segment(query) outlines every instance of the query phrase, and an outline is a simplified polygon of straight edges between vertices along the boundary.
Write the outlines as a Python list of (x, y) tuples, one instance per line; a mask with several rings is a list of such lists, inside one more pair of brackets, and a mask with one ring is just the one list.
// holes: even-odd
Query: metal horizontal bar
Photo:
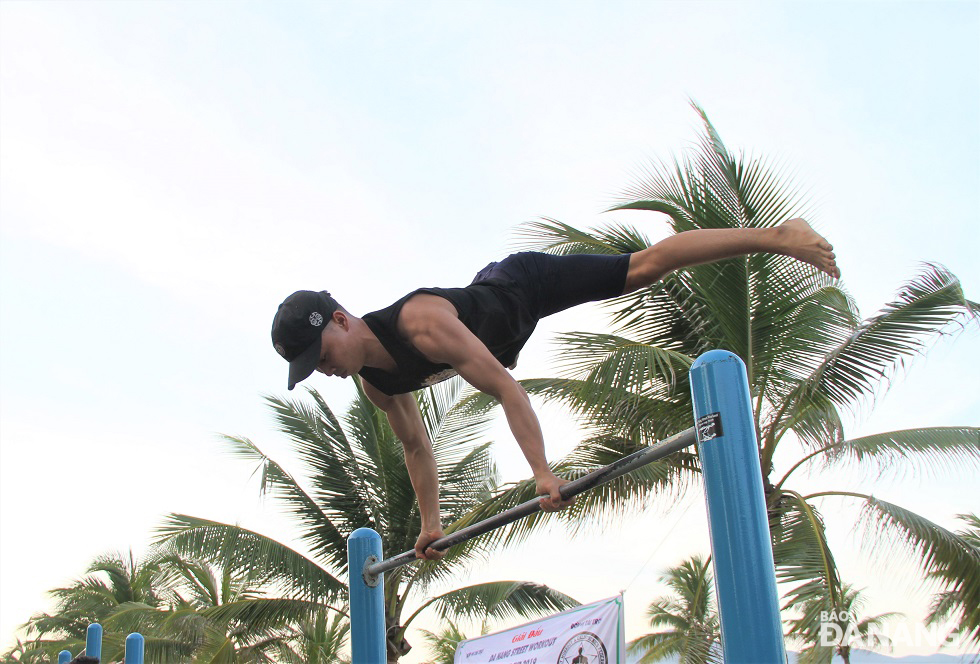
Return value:
[[(663, 458), (695, 443), (697, 439), (694, 426), (629, 455), (613, 463), (574, 480), (561, 487), (560, 492), (563, 499), (569, 499), (602, 484), (607, 483), (638, 468)], [(540, 496), (477, 523), (462, 528), (432, 542), (429, 546), (438, 551), (444, 551), (458, 544), (540, 511)], [(363, 573), (366, 582), (373, 583), (380, 574), (413, 562), (417, 560), (414, 549), (379, 562), (365, 566)]]

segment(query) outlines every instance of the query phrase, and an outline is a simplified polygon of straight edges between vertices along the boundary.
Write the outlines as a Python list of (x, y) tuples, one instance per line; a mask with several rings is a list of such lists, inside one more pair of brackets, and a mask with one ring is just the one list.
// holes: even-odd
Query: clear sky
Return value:
[[(387, 305), (415, 286), (465, 284), (477, 269), (512, 249), (518, 224), (544, 216), (582, 225), (631, 221), (656, 238), (667, 232), (661, 218), (643, 213), (599, 214), (649, 160), (677, 153), (695, 138), (698, 125), (688, 99), (701, 103), (730, 147), (778, 158), (818, 202), (813, 222), (835, 244), (845, 282), (865, 315), (872, 315), (926, 261), (941, 262), (961, 278), (971, 299), (980, 299), (980, 4), (973, 2), (361, 2), (74, 2), (6, 0), (0, 8), (0, 648), (11, 644), (16, 627), (49, 604), (43, 592), (78, 577), (93, 557), (108, 550), (143, 550), (164, 513), (177, 512), (234, 522), (286, 539), (291, 530), (275, 511), (262, 507), (249, 468), (227, 458), (216, 433), (247, 435), (288, 467), (294, 460), (261, 403), (261, 394), (285, 392), (286, 366), (271, 348), (268, 331), (276, 305), (292, 290), (327, 288), (355, 314)], [(548, 583), (587, 602), (627, 589), (628, 638), (639, 636), (660, 569), (707, 548), (700, 502), (648, 513), (612, 531), (572, 539), (557, 530), (475, 572), (473, 579), (523, 578)], [(915, 426), (980, 425), (980, 339), (975, 326), (940, 345), (896, 379), (886, 398), (848, 428), (855, 435)], [(826, 506), (845, 578), (868, 589), (872, 611), (899, 610), (920, 619), (930, 596), (910, 566), (870, 559), (849, 530), (855, 512)], [(814, 486), (864, 488), (955, 528), (955, 514), (980, 511), (973, 470), (921, 479), (813, 476)], [(582, 310), (549, 319), (522, 356), (518, 377), (552, 375), (550, 333), (599, 325), (593, 313)], [(575, 437), (555, 409), (545, 408), (544, 423), (551, 458), (569, 450)], [(507, 430), (499, 427), (496, 448), (506, 480), (529, 475)], [(318, 377), (312, 381), (340, 411), (352, 395), (351, 383)], [(420, 647), (406, 661), (423, 661)]]

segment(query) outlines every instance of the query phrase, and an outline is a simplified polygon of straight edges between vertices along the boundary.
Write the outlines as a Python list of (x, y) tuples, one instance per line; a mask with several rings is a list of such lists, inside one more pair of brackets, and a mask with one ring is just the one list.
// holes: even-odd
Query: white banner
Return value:
[(574, 608), (559, 614), (504, 631), (459, 643), (454, 658), (454, 664), (626, 664), (623, 598), (619, 596)]

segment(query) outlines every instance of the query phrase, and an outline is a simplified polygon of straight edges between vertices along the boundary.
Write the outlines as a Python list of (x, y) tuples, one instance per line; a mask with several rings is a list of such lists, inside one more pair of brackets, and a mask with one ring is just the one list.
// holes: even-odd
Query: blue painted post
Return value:
[(382, 561), (382, 548), (380, 535), (370, 528), (359, 528), (348, 537), (348, 559), (352, 660), (353, 664), (383, 664), (387, 661), (385, 625), (383, 575), (378, 575), (370, 586), (366, 581), (363, 573), (366, 565)]
[(101, 625), (97, 623), (92, 623), (87, 627), (85, 656), (92, 657), (101, 659), (103, 629)]
[(67, 650), (63, 650), (59, 652), (58, 659), (58, 664), (68, 664), (73, 658), (71, 652)]
[(786, 658), (756, 434), (745, 365), (735, 354), (715, 349), (700, 356), (691, 367), (690, 376), (700, 457), (704, 478), (725, 662), (732, 664), (755, 662), (782, 663)]
[(125, 644), (125, 653), (124, 664), (144, 664), (144, 637), (138, 633), (131, 633), (127, 638)]

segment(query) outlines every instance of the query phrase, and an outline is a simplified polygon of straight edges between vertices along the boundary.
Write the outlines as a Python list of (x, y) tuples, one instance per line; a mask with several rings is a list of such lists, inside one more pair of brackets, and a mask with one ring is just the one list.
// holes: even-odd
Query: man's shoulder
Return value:
[(405, 306), (410, 302), (418, 300), (420, 295), (429, 295), (437, 297), (439, 293), (447, 292), (455, 289), (429, 288), (418, 288), (406, 294), (387, 306), (365, 314), (361, 318), (372, 317), (376, 317), (400, 313)]
[(391, 312), (396, 312), (400, 310), (408, 300), (412, 298), (418, 291), (418, 290), (408, 293), (385, 307), (372, 311), (362, 316), (362, 318), (382, 316)]
[(423, 290), (415, 293), (404, 303), (399, 314), (397, 323), (399, 331), (409, 339), (421, 334), (455, 323), (459, 319), (458, 311), (451, 301), (441, 295)]
[(412, 293), (404, 300), (401, 313), (415, 316), (447, 311), (449, 311), (455, 314), (455, 308), (450, 300), (441, 292), (444, 289), (421, 289)]
[(409, 349), (415, 352), (420, 352), (415, 344), (419, 338), (437, 332), (449, 329), (459, 318), (457, 311), (452, 302), (439, 294), (449, 289), (421, 288), (407, 294), (387, 307), (364, 315), (362, 319), (373, 332), (392, 353), (392, 345)]

